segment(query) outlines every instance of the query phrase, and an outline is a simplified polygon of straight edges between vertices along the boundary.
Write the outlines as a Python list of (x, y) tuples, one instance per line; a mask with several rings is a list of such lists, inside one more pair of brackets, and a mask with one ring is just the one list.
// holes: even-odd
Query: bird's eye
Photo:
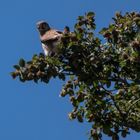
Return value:
[(43, 26), (41, 27), (46, 28), (46, 24), (45, 23), (41, 25)]

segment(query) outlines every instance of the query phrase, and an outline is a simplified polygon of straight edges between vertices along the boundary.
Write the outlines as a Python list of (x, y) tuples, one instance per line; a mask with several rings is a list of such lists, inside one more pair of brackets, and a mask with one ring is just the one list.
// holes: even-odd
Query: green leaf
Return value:
[(25, 65), (25, 60), (24, 59), (20, 59), (19, 62), (19, 66), (24, 67)]
[(97, 103), (98, 105), (102, 105), (102, 101), (99, 101), (98, 99)]
[(36, 54), (34, 54), (32, 58), (33, 60), (38, 58), (38, 55)]
[(78, 121), (82, 123), (83, 122), (83, 118), (82, 115), (78, 114), (77, 117)]
[(20, 66), (19, 65), (15, 65), (13, 66), (16, 70), (20, 70)]
[(80, 16), (79, 15), (78, 20), (82, 20), (84, 17), (85, 16)]
[(125, 67), (126, 65), (126, 61), (124, 60), (125, 61), (121, 61), (120, 64), (121, 67)]
[(88, 12), (87, 15), (88, 17), (92, 17), (96, 15), (95, 14), (94, 12)]
[(64, 81), (65, 79), (65, 75), (62, 73), (61, 73), (58, 75), (59, 79), (60, 79)]
[(98, 33), (103, 34), (109, 29), (104, 27), (104, 28)]
[(13, 79), (15, 79), (18, 75), (18, 73), (14, 72), (12, 72), (10, 73)]
[(107, 125), (103, 125), (103, 131), (105, 134), (109, 134), (111, 130), (110, 131), (110, 127), (109, 124), (105, 124)]

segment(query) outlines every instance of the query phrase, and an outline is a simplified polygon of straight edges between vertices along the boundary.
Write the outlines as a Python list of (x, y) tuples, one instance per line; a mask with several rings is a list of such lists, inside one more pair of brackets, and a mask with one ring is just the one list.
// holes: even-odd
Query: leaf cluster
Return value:
[(137, 132), (140, 132), (140, 14), (135, 12), (127, 13), (123, 15), (118, 11), (113, 19), (113, 23), (106, 28), (103, 28), (100, 32), (106, 40), (103, 44), (100, 39), (94, 35), (96, 27), (95, 22), (95, 15), (92, 11), (83, 16), (79, 16), (75, 25), (74, 32), (64, 34), (58, 47), (58, 53), (53, 57), (47, 57), (42, 54), (34, 55), (31, 61), (25, 61), (24, 59), (20, 59), (19, 64), (14, 66), (15, 71), (11, 73), (13, 78), (19, 77), (20, 81), (24, 82), (27, 81), (33, 81), (37, 82), (40, 81), (48, 83), (51, 78), (57, 77), (62, 80), (65, 80), (67, 76), (69, 79), (63, 87), (60, 96), (62, 97), (69, 96), (70, 102), (74, 108), (68, 115), (71, 120), (76, 119), (80, 122), (88, 121), (92, 126), (90, 133), (90, 138), (96, 140), (102, 140), (102, 134), (106, 134), (114, 140), (118, 140), (120, 135), (125, 138), (130, 132), (130, 128)]

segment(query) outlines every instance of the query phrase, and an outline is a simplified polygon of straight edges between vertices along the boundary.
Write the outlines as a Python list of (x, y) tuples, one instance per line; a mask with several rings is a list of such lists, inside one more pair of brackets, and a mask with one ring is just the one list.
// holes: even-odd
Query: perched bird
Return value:
[[(42, 47), (46, 56), (52, 56), (56, 54), (57, 52), (57, 47), (56, 47), (61, 39), (61, 36), (62, 38), (64, 32), (59, 31), (51, 28), (50, 27), (48, 23), (44, 21), (41, 21), (37, 22), (37, 28), (40, 34), (40, 38), (42, 45)], [(67, 30), (66, 31), (67, 33)]]

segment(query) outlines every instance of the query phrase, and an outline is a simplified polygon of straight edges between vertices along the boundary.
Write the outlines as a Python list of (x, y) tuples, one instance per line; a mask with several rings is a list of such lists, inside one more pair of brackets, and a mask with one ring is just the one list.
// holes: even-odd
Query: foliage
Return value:
[(19, 77), (20, 81), (24, 82), (32, 80), (36, 82), (40, 81), (48, 83), (51, 78), (57, 77), (62, 80), (69, 76), (69, 79), (63, 87), (60, 95), (63, 97), (68, 96), (73, 107), (73, 111), (68, 115), (71, 120), (76, 119), (80, 122), (87, 121), (91, 123), (92, 127), (90, 131), (90, 138), (96, 140), (102, 139), (102, 133), (112, 138), (112, 140), (119, 140), (119, 136), (125, 137), (129, 134), (131, 129), (137, 132), (140, 132), (140, 14), (135, 12), (127, 13), (124, 15), (118, 12), (113, 19), (113, 23), (106, 28), (103, 28), (100, 32), (106, 40), (103, 44), (100, 39), (94, 35), (96, 27), (94, 20), (95, 16), (91, 11), (83, 16), (79, 16), (75, 25), (74, 32), (62, 35), (63, 37), (58, 47), (58, 53), (53, 57), (46, 57), (42, 54), (36, 55), (33, 56), (32, 60), (27, 62), (23, 59), (20, 60), (18, 65), (14, 65), (15, 71), (11, 73), (13, 78)]

